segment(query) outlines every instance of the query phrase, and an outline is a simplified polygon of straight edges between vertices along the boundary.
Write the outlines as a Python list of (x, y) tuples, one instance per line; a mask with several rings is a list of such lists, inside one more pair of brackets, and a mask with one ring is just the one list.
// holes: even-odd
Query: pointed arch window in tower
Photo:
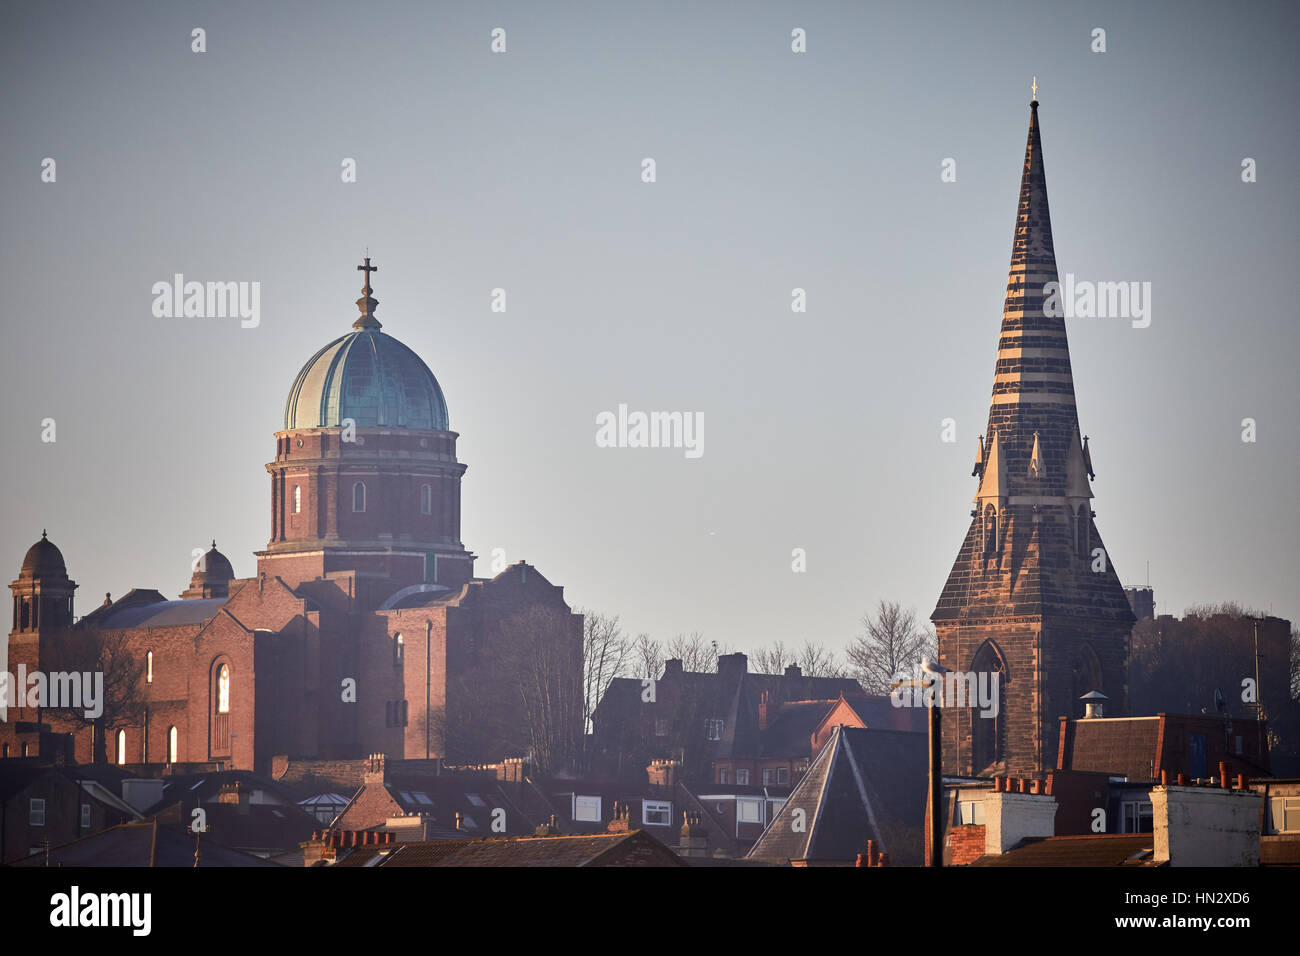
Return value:
[(167, 763), (174, 764), (178, 762), (178, 729), (174, 724), (168, 729), (167, 744)]
[(293, 491), (293, 513), (296, 514), (301, 513), (302, 501), (302, 490), (300, 485), (295, 485)]
[[(983, 717), (978, 709), (973, 708), (969, 711), (971, 723), (971, 772), (978, 774), (991, 766), (1005, 761), (1007, 749), (1007, 732), (1004, 706), (999, 705), (996, 713)], [(995, 645), (987, 640), (978, 650), (972, 661), (971, 671), (977, 674), (989, 673), (998, 683), (998, 702), (1005, 702), (1009, 679), (1005, 660)]]
[(116, 749), (117, 765), (126, 765), (126, 735), (125, 730), (119, 730), (116, 739)]
[(394, 636), (393, 643), (393, 648), (394, 656), (393, 660), (394, 666), (399, 666), (403, 663), (404, 655), (404, 638), (400, 633)]
[(422, 484), (420, 494), (420, 513), (426, 515), (430, 515), (432, 511), (432, 490), (430, 484)]
[(228, 665), (222, 664), (219, 669), (217, 682), (218, 692), (217, 714), (228, 714), (230, 710), (230, 673)]
[(366, 511), (366, 488), (364, 482), (359, 481), (354, 483), (353, 488), (353, 502), (352, 511), (358, 513), (362, 513)]
[(1089, 553), (1090, 537), (1090, 508), (1086, 502), (1078, 508), (1076, 519), (1076, 540), (1079, 557), (1086, 559)]
[(146, 657), (146, 683), (153, 683), (153, 651), (148, 651)]

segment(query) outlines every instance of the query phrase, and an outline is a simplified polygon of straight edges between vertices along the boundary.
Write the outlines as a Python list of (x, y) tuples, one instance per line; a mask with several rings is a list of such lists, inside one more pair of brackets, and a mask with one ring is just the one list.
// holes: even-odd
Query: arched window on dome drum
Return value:
[(119, 730), (116, 742), (116, 755), (118, 765), (125, 765), (126, 761), (126, 735), (125, 730)]
[(178, 728), (174, 725), (169, 728), (167, 738), (167, 763), (173, 764), (178, 762)]
[(361, 513), (366, 511), (366, 490), (364, 482), (357, 481), (353, 487), (353, 512)]
[(293, 513), (297, 514), (301, 512), (302, 498), (302, 491), (301, 486), (295, 484), (293, 491)]
[(230, 710), (230, 673), (227, 665), (222, 664), (219, 669), (217, 681), (218, 696), (217, 705), (217, 714), (227, 714)]
[(431, 514), (432, 508), (432, 490), (430, 484), (422, 484), (420, 494), (420, 513), (426, 515)]

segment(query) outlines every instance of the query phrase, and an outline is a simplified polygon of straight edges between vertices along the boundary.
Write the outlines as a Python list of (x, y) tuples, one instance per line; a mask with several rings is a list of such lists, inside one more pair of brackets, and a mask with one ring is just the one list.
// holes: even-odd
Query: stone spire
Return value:
[[(1045, 287), (1058, 282), (1036, 101), (1031, 109), (1013, 243), (986, 434), (999, 433), (1013, 493), (1063, 494), (1064, 460), (1071, 435), (1078, 427), (1067, 335), (1062, 310), (1046, 306), (1051, 294)], [(1030, 475), (1037, 475), (1030, 491)]]
[(380, 329), (382, 325), (373, 314), (379, 302), (372, 295), (372, 290), (370, 282), (370, 273), (378, 271), (378, 267), (370, 266), (370, 256), (365, 256), (363, 265), (356, 266), (358, 271), (365, 271), (365, 284), (362, 291), (363, 295), (356, 303), (362, 315), (353, 323), (353, 329)]
[(1080, 709), (1079, 696), (1096, 689), (1110, 696), (1118, 716), (1126, 713), (1126, 654), (1133, 617), (1118, 577), (1097, 531), (1091, 506), (1093, 470), (1086, 437), (1081, 440), (1064, 315), (1052, 301), (1058, 283), (1036, 99), (1032, 104), (987, 426), (973, 470), (979, 481), (967, 533), (933, 613), (942, 665), (957, 672), (997, 672), (1003, 685), (1000, 716), (989, 720), (944, 713), (944, 770), (951, 773), (1040, 772), (1055, 767), (1056, 719)]

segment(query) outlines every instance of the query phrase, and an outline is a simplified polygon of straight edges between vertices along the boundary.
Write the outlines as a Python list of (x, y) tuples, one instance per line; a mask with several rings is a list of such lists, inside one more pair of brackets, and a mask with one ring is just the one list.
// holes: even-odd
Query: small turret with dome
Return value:
[(202, 599), (218, 597), (228, 597), (230, 583), (235, 577), (231, 562), (218, 550), (214, 539), (210, 550), (201, 555), (196, 563), (189, 588), (179, 596), (183, 599)]
[(68, 576), (63, 555), (43, 529), (42, 536), (26, 552), (18, 577), (10, 586), (13, 596), (13, 633), (34, 632), (69, 626), (73, 623), (73, 595), (77, 585)]

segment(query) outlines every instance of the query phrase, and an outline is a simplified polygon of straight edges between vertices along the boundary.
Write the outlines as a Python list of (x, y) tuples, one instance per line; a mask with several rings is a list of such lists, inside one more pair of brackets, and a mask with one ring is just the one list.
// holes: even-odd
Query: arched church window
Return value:
[(422, 484), (420, 494), (420, 513), (426, 515), (431, 514), (432, 508), (432, 490), (430, 484)]
[(217, 706), (217, 712), (222, 715), (230, 712), (230, 673), (228, 665), (223, 663), (219, 668), (217, 682), (218, 695)]
[(118, 765), (126, 765), (126, 735), (125, 730), (119, 730), (116, 743), (116, 753)]
[(364, 482), (357, 481), (353, 487), (353, 512), (365, 512), (366, 508), (366, 490)]
[(152, 683), (153, 679), (153, 651), (148, 651), (146, 657), (146, 683)]
[(178, 762), (178, 731), (177, 727), (173, 725), (168, 729), (167, 744), (167, 762), (173, 764)]
[(992, 765), (1006, 760), (1007, 734), (1005, 714), (1006, 689), (1009, 679), (1005, 661), (998, 649), (991, 641), (986, 641), (979, 649), (972, 660), (971, 671), (977, 675), (988, 674), (983, 680), (997, 680), (999, 705), (995, 712), (985, 717), (979, 709), (973, 708), (969, 711), (971, 723), (971, 768), (973, 773), (979, 774)]
[(400, 633), (395, 635), (393, 641), (394, 663), (395, 666), (402, 664), (404, 656), (404, 638)]
[(297, 514), (301, 512), (302, 496), (302, 491), (301, 486), (295, 484), (293, 491), (293, 513)]
[(988, 505), (985, 511), (984, 530), (984, 552), (986, 556), (991, 556), (997, 551), (998, 543), (998, 520), (997, 509), (992, 505)]

